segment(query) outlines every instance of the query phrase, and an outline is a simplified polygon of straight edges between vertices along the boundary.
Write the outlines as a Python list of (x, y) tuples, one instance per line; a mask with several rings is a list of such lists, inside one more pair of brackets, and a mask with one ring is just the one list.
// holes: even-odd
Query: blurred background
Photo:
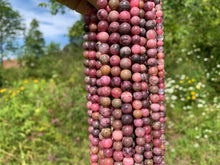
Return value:
[[(70, 10), (52, 0), (32, 0), (28, 1), (22, 0), (0, 0), (0, 131), (0, 164), (13, 165), (27, 165), (31, 164), (42, 165), (66, 165), (70, 164), (79, 165), (89, 165), (89, 148), (87, 116), (85, 83), (83, 77), (83, 59), (81, 46), (82, 40), (81, 36), (83, 32), (82, 28), (83, 22), (80, 14)], [(166, 87), (167, 125), (166, 129), (167, 145), (167, 165), (216, 165), (220, 164), (220, 58), (220, 0), (213, 1), (209, 0), (163, 0), (165, 29), (166, 79)]]

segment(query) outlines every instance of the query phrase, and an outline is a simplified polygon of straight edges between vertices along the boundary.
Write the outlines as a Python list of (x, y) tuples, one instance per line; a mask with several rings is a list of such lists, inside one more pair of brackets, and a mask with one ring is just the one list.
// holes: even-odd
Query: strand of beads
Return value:
[(89, 119), (88, 120), (89, 126), (90, 124), (89, 130), (90, 134), (89, 138), (91, 142), (89, 146), (90, 146), (90, 163), (93, 165), (98, 165), (98, 155), (99, 147), (98, 149), (99, 140), (98, 136), (99, 132), (99, 103), (99, 98), (97, 94), (96, 79), (96, 51), (95, 53), (96, 30), (97, 24), (96, 26), (97, 21), (96, 12), (97, 11), (93, 10), (92, 13), (93, 14), (85, 15), (84, 20), (86, 24), (84, 25), (84, 29), (86, 33), (82, 36), (84, 40), (83, 47), (85, 50), (83, 54), (84, 58), (85, 58), (84, 63), (85, 67), (84, 72), (85, 76), (86, 74), (85, 81), (87, 84), (86, 89), (87, 93), (87, 97), (88, 103), (87, 103)]
[[(161, 160), (162, 161), (158, 161), (158, 165), (159, 163), (162, 165), (166, 165), (165, 160), (165, 102), (164, 104), (165, 98), (165, 88), (164, 81), (165, 77), (164, 62), (164, 56), (165, 58), (163, 51), (164, 53), (163, 44), (163, 18), (162, 5), (162, 1), (157, 1), (156, 6), (156, 14), (157, 20), (156, 18), (157, 24), (157, 35), (158, 35), (157, 39), (157, 43), (158, 49), (157, 47), (158, 55), (157, 53), (158, 63), (158, 67), (159, 85), (159, 92), (160, 116), (160, 120), (159, 120), (161, 124), (161, 133), (160, 142), (159, 140), (155, 140), (154, 142), (154, 146), (162, 148), (161, 149)], [(162, 145), (161, 143), (162, 140)]]
[(100, 83), (99, 94), (101, 97), (100, 104), (101, 102), (101, 117), (100, 115), (101, 131), (100, 137), (102, 145), (102, 147), (101, 145), (102, 150), (100, 150), (100, 165), (112, 165), (114, 164), (113, 155), (113, 151), (112, 147), (113, 143), (112, 136), (112, 127), (111, 129), (112, 121), (112, 110), (115, 104), (117, 104), (111, 97), (111, 86), (110, 88), (111, 78), (110, 76), (111, 72), (111, 68), (109, 64), (110, 60), (110, 53), (109, 40), (110, 36), (109, 35), (106, 31), (108, 30), (108, 26), (109, 26), (108, 20), (110, 17), (110, 11), (107, 0), (101, 0), (97, 1), (98, 8), (100, 8), (97, 14), (99, 21), (98, 28), (99, 32), (97, 35), (99, 54), (99, 61), (101, 62), (102, 66), (100, 69)]

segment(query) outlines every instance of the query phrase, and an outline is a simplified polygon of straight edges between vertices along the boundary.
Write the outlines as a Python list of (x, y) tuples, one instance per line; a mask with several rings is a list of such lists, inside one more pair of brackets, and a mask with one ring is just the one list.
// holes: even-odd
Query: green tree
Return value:
[(39, 6), (42, 7), (49, 7), (50, 9), (51, 14), (55, 15), (59, 12), (61, 12), (63, 15), (65, 13), (65, 9), (64, 5), (63, 5), (55, 0), (49, 0), (49, 2), (47, 3), (40, 3)]
[(49, 45), (46, 46), (46, 51), (45, 51), (47, 55), (53, 55), (59, 52), (60, 48), (60, 44), (58, 43), (56, 43), (52, 41)]
[(34, 18), (30, 24), (30, 28), (26, 35), (24, 37), (25, 56), (39, 57), (44, 55), (45, 41), (43, 37), (43, 36), (42, 32), (38, 29), (39, 27), (39, 22), (35, 19)]
[(82, 36), (84, 32), (83, 28), (84, 22), (82, 16), (81, 19), (74, 23), (72, 27), (69, 28), (69, 32), (68, 35), (70, 43), (75, 43), (80, 45), (82, 42)]
[(16, 43), (15, 45), (16, 38), (24, 29), (22, 23), (21, 24), (22, 20), (20, 14), (19, 15), (18, 11), (13, 10), (11, 4), (6, 0), (0, 0), (0, 61), (2, 61), (5, 56), (6, 56), (5, 51), (14, 51), (16, 48)]

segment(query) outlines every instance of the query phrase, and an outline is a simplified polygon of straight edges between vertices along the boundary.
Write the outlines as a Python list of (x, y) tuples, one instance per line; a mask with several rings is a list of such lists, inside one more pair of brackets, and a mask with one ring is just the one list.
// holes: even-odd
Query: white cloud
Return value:
[(34, 18), (40, 22), (40, 26), (39, 28), (42, 33), (43, 31), (43, 33), (45, 40), (55, 40), (55, 42), (57, 42), (56, 40), (62, 40), (61, 38), (68, 33), (68, 27), (72, 27), (73, 23), (80, 19), (80, 14), (76, 12), (71, 10), (67, 10), (67, 13), (62, 15), (63, 14), (58, 13), (57, 15), (51, 15), (49, 9), (37, 7), (40, 2), (49, 2), (46, 0), (40, 0), (42, 1), (36, 0), (27, 1), (25, 0), (18, 1), (16, 0), (8, 0), (11, 2), (14, 9), (18, 10), (23, 19), (27, 29), (29, 28), (30, 24), (30, 23)]

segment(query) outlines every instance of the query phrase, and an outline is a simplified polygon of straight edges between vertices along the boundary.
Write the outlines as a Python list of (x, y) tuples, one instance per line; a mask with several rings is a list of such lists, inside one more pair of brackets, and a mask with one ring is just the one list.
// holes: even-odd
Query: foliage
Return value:
[(55, 0), (49, 0), (49, 2), (47, 3), (40, 3), (39, 6), (42, 7), (49, 7), (50, 9), (51, 14), (55, 15), (59, 12), (61, 12), (63, 15), (65, 13), (65, 9), (64, 5), (63, 5)]
[(7, 0), (0, 0), (0, 11), (1, 9), (0, 16), (0, 62), (2, 61), (4, 56), (6, 56), (5, 50), (6, 51), (15, 51), (16, 47), (15, 43), (15, 39), (18, 35), (24, 29), (22, 23), (21, 25), (21, 20), (22, 20), (20, 15), (17, 11), (13, 10), (12, 6), (10, 4)]
[(75, 43), (79, 45), (83, 44), (82, 43), (82, 36), (84, 32), (83, 28), (84, 22), (82, 16), (81, 19), (76, 22), (73, 26), (69, 28), (69, 32), (68, 35), (70, 43)]
[(33, 19), (30, 24), (30, 28), (24, 38), (24, 51), (25, 56), (28, 56), (39, 57), (43, 56), (44, 52), (43, 50), (45, 45), (45, 40), (44, 40), (42, 32), (40, 32), (38, 28), (39, 28), (39, 22), (35, 19)]

